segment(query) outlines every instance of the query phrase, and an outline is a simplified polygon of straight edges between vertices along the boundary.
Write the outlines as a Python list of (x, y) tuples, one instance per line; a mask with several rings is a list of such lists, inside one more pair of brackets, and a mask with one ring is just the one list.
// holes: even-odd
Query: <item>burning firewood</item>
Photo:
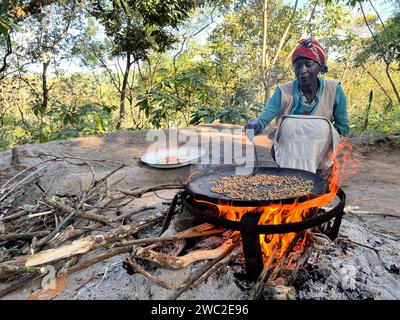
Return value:
[(195, 275), (191, 278), (186, 281), (182, 286), (170, 299), (175, 300), (181, 296), (184, 292), (190, 288), (196, 287), (202, 282), (206, 280), (211, 274), (215, 272), (220, 268), (229, 264), (229, 263), (240, 255), (242, 251), (240, 247), (232, 245), (232, 247), (219, 257), (211, 261), (197, 271)]
[(255, 300), (256, 299), (261, 296), (266, 281), (266, 277), (271, 269), (272, 265), (276, 258), (276, 254), (278, 250), (278, 246), (277, 245), (271, 255), (265, 263), (262, 271), (254, 286), (253, 292), (251, 294), (251, 299)]
[[(125, 258), (125, 266), (128, 270), (128, 273), (137, 272), (141, 274), (153, 282), (165, 288), (175, 291), (177, 291), (171, 299), (176, 299), (189, 288), (197, 285), (209, 277), (210, 275), (221, 267), (227, 265), (230, 261), (238, 256), (242, 249), (237, 247), (239, 243), (239, 238), (236, 234), (217, 248), (212, 250), (198, 250), (181, 257), (172, 256), (172, 255), (153, 251), (154, 244), (145, 248), (134, 248), (133, 253), (131, 258)], [(213, 259), (198, 269), (195, 274), (180, 285), (169, 283), (153, 275), (139, 265), (135, 258), (139, 258), (157, 263), (163, 267), (170, 269), (184, 268), (195, 261)], [(202, 229), (207, 229), (213, 226), (207, 224), (203, 224), (189, 229), (177, 234), (181, 237), (186, 236), (191, 236), (198, 233)]]
[[(292, 240), (288, 246), (286, 250), (280, 259), (278, 259), (277, 254), (280, 250), (279, 246), (280, 244), (278, 243), (271, 255), (265, 263), (264, 268), (259, 277), (255, 285), (251, 295), (251, 298), (256, 300), (261, 298), (264, 294), (264, 292), (269, 285), (270, 287), (274, 280), (278, 277), (282, 270), (290, 254), (298, 242), (300, 240), (304, 237), (304, 233), (300, 233), (295, 236)], [(276, 261), (276, 264), (271, 273), (269, 274), (272, 268), (274, 261)]]

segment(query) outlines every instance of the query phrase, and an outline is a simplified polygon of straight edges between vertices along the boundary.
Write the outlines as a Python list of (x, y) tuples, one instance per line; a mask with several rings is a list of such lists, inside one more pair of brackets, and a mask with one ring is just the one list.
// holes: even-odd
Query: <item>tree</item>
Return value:
[(25, 59), (29, 64), (41, 64), (41, 98), (35, 106), (37, 114), (44, 114), (49, 108), (49, 94), (56, 82), (49, 84), (49, 67), (53, 65), (53, 72), (58, 73), (60, 64), (65, 58), (69, 57), (70, 53), (71, 43), (74, 37), (70, 32), (74, 23), (77, 24), (77, 9), (74, 1), (68, 5), (62, 5), (56, 4), (46, 7), (46, 9), (24, 21), (21, 25), (24, 29), (25, 35), (20, 44), (16, 48), (16, 54), (18, 54), (20, 59)]
[(160, 52), (164, 52), (171, 47), (175, 40), (174, 36), (170, 33), (169, 28), (176, 28), (180, 22), (187, 18), (191, 9), (203, 4), (203, 1), (178, 0), (137, 1), (131, 0), (111, 1), (91, 1), (90, 13), (95, 17), (104, 25), (106, 34), (110, 40), (112, 57), (123, 57), (125, 63), (120, 90), (120, 97), (119, 118), (116, 127), (119, 131), (126, 116), (126, 101), (128, 85), (128, 78), (132, 65), (140, 61), (146, 60), (150, 51)]
[(187, 126), (193, 123), (192, 113), (205, 104), (211, 104), (209, 100), (214, 95), (209, 90), (211, 81), (209, 73), (212, 66), (210, 59), (208, 57), (210, 53), (208, 48), (197, 43), (194, 38), (215, 23), (215, 16), (220, 14), (221, 7), (217, 3), (212, 6), (196, 10), (192, 16), (182, 24), (178, 31), (177, 37), (181, 40), (176, 44), (174, 52), (165, 59), (159, 63), (160, 58), (151, 59), (153, 66), (161, 65), (156, 75), (154, 70), (151, 70), (150, 65), (144, 70), (139, 69), (140, 83), (144, 85), (146, 94), (139, 97), (139, 103), (140, 109), (148, 115), (149, 120), (153, 126), (159, 127), (164, 126), (169, 127), (170, 121), (175, 125), (179, 126), (183, 124)]
[(5, 33), (5, 37), (0, 37), (0, 49), (2, 60), (0, 67), (0, 81), (5, 77), (7, 68), (8, 66), (7, 59), (12, 53), (11, 37), (8, 30)]
[(297, 10), (298, 0), (295, 1), (292, 12), (290, 18), (287, 23), (287, 26), (280, 39), (279, 44), (275, 49), (274, 55), (270, 56), (267, 44), (267, 39), (270, 37), (269, 32), (269, 25), (270, 21), (269, 12), (269, 0), (264, 0), (263, 5), (263, 36), (262, 57), (261, 61), (262, 69), (262, 79), (264, 87), (265, 92), (264, 99), (264, 103), (266, 103), (270, 96), (271, 80), (272, 74), (278, 59), (280, 52), (289, 39), (288, 38), (288, 34), (293, 22)]
[[(384, 62), (385, 66), (385, 72), (394, 93), (397, 99), (398, 103), (400, 103), (400, 95), (395, 83), (391, 74), (391, 65), (396, 62), (400, 62), (400, 12), (395, 13), (394, 17), (390, 18), (385, 24), (381, 20), (381, 25), (376, 27), (376, 31), (373, 30), (372, 22), (369, 22), (361, 3), (359, 4), (364, 21), (371, 35), (369, 39), (364, 39), (364, 47), (356, 58), (357, 64), (364, 64), (371, 61), (378, 60)], [(379, 13), (378, 15), (375, 20), (379, 19)]]
[[(279, 1), (268, 1), (268, 8), (260, 1), (246, 0), (248, 1), (236, 1), (229, 12), (224, 17), (224, 21), (214, 30), (209, 38), (211, 53), (216, 64), (220, 69), (222, 83), (217, 83), (221, 86), (222, 94), (220, 100), (225, 102), (225, 107), (229, 106), (229, 101), (233, 102), (232, 97), (242, 98), (242, 103), (250, 108), (255, 108), (259, 110), (268, 97), (271, 87), (290, 78), (291, 68), (285, 62), (285, 58), (289, 53), (288, 49), (295, 45), (295, 40), (299, 38), (302, 22), (299, 15), (293, 15), (294, 8)], [(267, 13), (263, 8), (268, 9), (267, 20), (262, 15)], [(268, 21), (268, 27), (263, 23), (264, 21)], [(260, 90), (261, 83), (264, 90)], [(291, 24), (294, 28), (288, 28)]]

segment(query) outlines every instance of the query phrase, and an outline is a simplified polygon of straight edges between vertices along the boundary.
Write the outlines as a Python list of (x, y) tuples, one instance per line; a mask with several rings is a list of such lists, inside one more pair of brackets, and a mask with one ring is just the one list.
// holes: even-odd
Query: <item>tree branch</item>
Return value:
[(4, 78), (5, 76), (4, 71), (6, 70), (7, 66), (7, 59), (10, 54), (11, 56), (12, 51), (12, 47), (11, 42), (10, 33), (7, 34), (6, 45), (6, 52), (4, 57), (3, 58), (3, 64), (1, 68), (0, 69), (0, 80)]
[(291, 17), (289, 21), (289, 23), (282, 37), (281, 38), (280, 43), (277, 50), (271, 66), (272, 67), (274, 66), (276, 62), (280, 52), (287, 41), (285, 41), (286, 38), (292, 24), (295, 14), (297, 10), (298, 0), (296, 0), (295, 4), (294, 5)]
[(371, 0), (369, 0), (369, 2), (372, 7), (377, 15), (377, 16), (383, 27), (384, 29), (385, 27), (385, 25), (382, 19), (381, 18), (381, 17), (373, 4)]
[[(111, 79), (112, 82), (119, 93), (121, 93), (121, 91), (120, 84), (118, 83), (117, 82), (110, 69), (107, 65), (102, 59), (96, 52), (94, 49), (92, 52), (93, 54), (97, 59), (100, 63), (101, 65), (106, 71), (109, 75)], [(117, 80), (119, 81), (119, 79)]]

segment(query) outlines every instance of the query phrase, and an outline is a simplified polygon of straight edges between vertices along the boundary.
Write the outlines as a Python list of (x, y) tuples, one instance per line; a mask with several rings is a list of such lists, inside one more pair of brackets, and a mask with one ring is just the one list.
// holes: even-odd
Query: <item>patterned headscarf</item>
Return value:
[(301, 39), (299, 42), (292, 55), (292, 64), (296, 60), (300, 58), (307, 58), (316, 62), (321, 66), (321, 73), (325, 73), (329, 70), (326, 65), (327, 57), (326, 53), (320, 43), (313, 39), (309, 38), (305, 39)]

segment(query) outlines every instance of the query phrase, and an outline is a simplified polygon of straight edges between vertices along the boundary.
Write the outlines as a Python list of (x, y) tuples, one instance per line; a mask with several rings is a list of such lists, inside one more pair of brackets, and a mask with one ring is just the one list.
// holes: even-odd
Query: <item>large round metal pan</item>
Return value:
[(211, 189), (215, 183), (211, 179), (233, 176), (236, 175), (236, 166), (222, 166), (208, 169), (206, 172), (201, 175), (194, 178), (186, 184), (186, 190), (188, 194), (192, 196), (195, 200), (206, 201), (216, 204), (246, 207), (272, 205), (270, 204), (277, 203), (290, 204), (296, 202), (294, 201), (303, 202), (309, 200), (329, 192), (329, 186), (328, 182), (318, 175), (308, 171), (296, 169), (269, 167), (260, 167), (258, 170), (257, 175), (267, 174), (281, 176), (295, 176), (305, 180), (309, 180), (312, 181), (313, 185), (312, 193), (298, 198), (276, 199), (254, 200), (250, 200), (234, 199), (224, 195), (212, 192)]

